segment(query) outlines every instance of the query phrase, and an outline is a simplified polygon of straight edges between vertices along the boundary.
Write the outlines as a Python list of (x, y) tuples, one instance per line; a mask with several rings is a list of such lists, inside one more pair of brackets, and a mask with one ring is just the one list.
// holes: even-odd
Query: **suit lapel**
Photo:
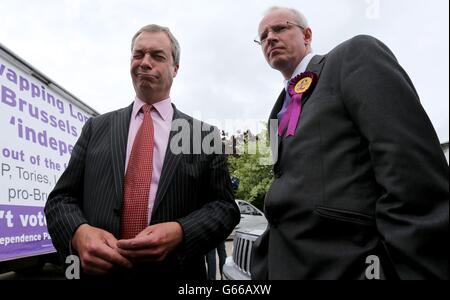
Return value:
[[(313, 72), (317, 74), (319, 81), (320, 79), (320, 75), (326, 60), (326, 56), (315, 55), (311, 60), (307, 67), (306, 72)], [(270, 115), (268, 126), (269, 126), (269, 133), (270, 131), (270, 120), (274, 119), (278, 120), (278, 114), (281, 110), (283, 106), (287, 91), (283, 90), (277, 100), (274, 106)], [(280, 160), (281, 149), (283, 138), (277, 136), (278, 143), (276, 143), (279, 149), (274, 149), (275, 145), (271, 141), (272, 152), (277, 151), (278, 155), (276, 160), (277, 162), (276, 166)], [(307, 96), (302, 99), (302, 105), (303, 107), (313, 93), (309, 93)]]
[[(174, 136), (178, 134), (182, 130), (181, 126), (180, 128), (172, 127), (169, 137), (169, 139), (162, 170), (154, 205), (152, 211), (152, 217), (155, 213), (159, 205), (164, 197), (167, 190), (171, 182), (179, 164), (182, 158), (182, 154), (174, 155), (169, 147)], [(174, 113), (173, 120), (180, 119), (180, 118), (185, 119), (175, 107), (174, 108)], [(172, 122), (172, 126), (174, 126), (175, 122)], [(192, 130), (192, 128), (189, 129)]]
[[(315, 55), (311, 60), (307, 67), (306, 71), (304, 72), (311, 72), (316, 73), (318, 78), (318, 82), (320, 79), (320, 75), (322, 71), (325, 61), (325, 56)], [(305, 104), (314, 92), (314, 90), (312, 93), (308, 93), (308, 95), (302, 99), (302, 106), (305, 105)]]
[[(279, 96), (271, 112), (268, 124), (268, 130), (269, 134), (271, 131), (270, 124), (271, 124), (270, 120), (277, 120), (277, 124), (279, 123), (278, 116), (278, 114), (281, 110), (283, 106), (285, 100), (286, 94), (286, 92), (283, 88), (283, 90)], [(276, 131), (276, 135), (278, 143), (277, 142), (278, 150), (281, 142), (281, 138), (278, 135), (278, 131)], [(274, 145), (271, 141), (272, 153), (274, 153), (275, 149), (273, 149)]]
[(123, 187), (125, 167), (126, 152), (128, 140), (128, 135), (129, 127), (133, 105), (133, 104), (128, 107), (116, 112), (112, 118), (111, 125), (111, 134), (110, 141), (111, 139), (112, 157), (112, 165), (114, 180), (114, 184), (116, 192), (117, 199), (120, 199), (120, 208), (123, 200)]
[(279, 96), (271, 112), (269, 121), (273, 119), (278, 119), (278, 117), (277, 116), (281, 109), (282, 109), (286, 95), (286, 92), (283, 88), (283, 90)]

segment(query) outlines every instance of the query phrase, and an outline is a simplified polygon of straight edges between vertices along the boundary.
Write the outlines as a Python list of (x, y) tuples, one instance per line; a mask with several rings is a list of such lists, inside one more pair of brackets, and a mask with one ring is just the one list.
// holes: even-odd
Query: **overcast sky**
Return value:
[(0, 0), (0, 42), (53, 80), (102, 114), (129, 105), (135, 96), (129, 73), (130, 51), (130, 39), (138, 29), (147, 24), (154, 23), (169, 27), (181, 43), (181, 61), (179, 73), (172, 88), (172, 101), (183, 111), (231, 131), (240, 125), (230, 126), (232, 120), (237, 124), (247, 121), (253, 128), (261, 121), (266, 120), (282, 86), (282, 76), (266, 64), (261, 51), (253, 42), (259, 22), (267, 8), (274, 5), (297, 8), (307, 16), (314, 35), (313, 46), (315, 54), (324, 54), (341, 42), (358, 34), (374, 35), (389, 46), (412, 79), (419, 94), (423, 105), (434, 125), (441, 141), (446, 142), (449, 138), (449, 0), (319, 0), (313, 1), (291, 0), (280, 1), (266, 0), (59, 0)]

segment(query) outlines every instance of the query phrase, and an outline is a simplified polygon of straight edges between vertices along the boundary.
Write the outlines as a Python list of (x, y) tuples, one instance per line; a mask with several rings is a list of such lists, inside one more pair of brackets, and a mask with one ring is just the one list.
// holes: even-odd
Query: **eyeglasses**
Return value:
[(260, 37), (255, 38), (254, 41), (257, 44), (261, 46), (265, 44), (267, 41), (268, 36), (269, 32), (271, 32), (276, 35), (279, 35), (289, 30), (294, 27), (298, 27), (303, 30), (305, 29), (303, 26), (287, 21), (286, 22), (281, 24), (275, 25), (270, 27), (269, 30), (263, 32)]

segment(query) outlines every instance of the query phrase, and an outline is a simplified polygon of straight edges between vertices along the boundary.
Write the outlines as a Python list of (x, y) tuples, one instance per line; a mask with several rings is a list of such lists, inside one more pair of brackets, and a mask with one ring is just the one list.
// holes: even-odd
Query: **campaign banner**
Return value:
[(3, 261), (33, 255), (44, 254), (54, 252), (54, 248), (52, 244), (51, 238), (47, 230), (43, 208), (39, 207), (25, 206), (0, 205), (0, 222), (2, 230), (0, 236), (0, 261)]
[(54, 251), (46, 226), (46, 222), (43, 210), (48, 197), (62, 173), (67, 166), (73, 148), (81, 133), (82, 127), (91, 116), (69, 100), (67, 94), (60, 92), (57, 87), (40, 81), (12, 60), (8, 60), (0, 55), (0, 199), (0, 261), (27, 256), (31, 256)]

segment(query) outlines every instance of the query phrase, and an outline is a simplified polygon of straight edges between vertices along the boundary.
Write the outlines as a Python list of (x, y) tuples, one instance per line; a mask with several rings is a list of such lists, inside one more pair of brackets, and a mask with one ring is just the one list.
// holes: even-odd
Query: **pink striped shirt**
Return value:
[[(171, 104), (171, 99), (169, 98), (152, 105), (154, 108), (151, 112), (154, 128), (154, 140), (153, 163), (152, 175), (149, 196), (149, 203), (148, 208), (149, 214), (149, 222), (150, 222), (152, 210), (155, 200), (165, 156), (169, 140), (170, 131), (173, 118), (174, 110)], [(142, 107), (146, 103), (136, 97), (133, 107), (130, 123), (127, 146), (125, 172), (126, 172), (134, 140), (143, 120), (143, 113), (140, 111)]]

